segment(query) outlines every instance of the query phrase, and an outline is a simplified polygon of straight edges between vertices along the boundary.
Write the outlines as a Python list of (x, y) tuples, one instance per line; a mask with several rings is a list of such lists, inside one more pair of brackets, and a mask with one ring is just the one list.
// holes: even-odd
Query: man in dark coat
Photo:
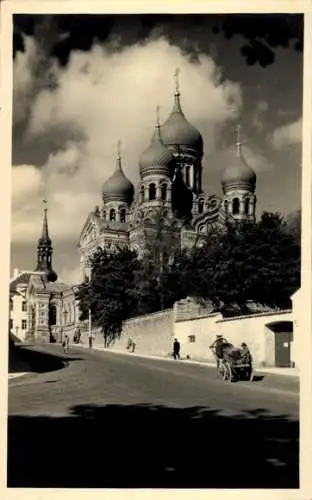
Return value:
[(175, 339), (173, 345), (173, 355), (174, 359), (180, 359), (180, 344), (177, 339)]

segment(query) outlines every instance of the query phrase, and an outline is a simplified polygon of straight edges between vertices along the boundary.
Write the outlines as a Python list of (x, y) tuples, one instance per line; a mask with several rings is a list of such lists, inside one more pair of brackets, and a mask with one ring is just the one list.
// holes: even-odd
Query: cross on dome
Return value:
[(121, 146), (122, 144), (120, 140), (118, 140), (117, 145), (117, 159), (121, 159)]
[(179, 67), (177, 67), (174, 74), (175, 78), (175, 84), (176, 90), (176, 94), (179, 94), (180, 89), (179, 84), (179, 77), (180, 71)]
[(160, 126), (160, 108), (159, 104), (156, 108), (156, 125), (159, 126)]

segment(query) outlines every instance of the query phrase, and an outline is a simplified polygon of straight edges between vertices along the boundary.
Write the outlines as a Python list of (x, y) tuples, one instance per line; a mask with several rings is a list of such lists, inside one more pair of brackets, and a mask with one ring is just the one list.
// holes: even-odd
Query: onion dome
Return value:
[(199, 131), (187, 121), (181, 107), (179, 86), (178, 79), (178, 69), (176, 72), (176, 89), (174, 99), (174, 105), (170, 115), (166, 122), (162, 125), (161, 129), (163, 141), (167, 146), (178, 146), (192, 149), (201, 154), (203, 151), (203, 140)]
[(116, 168), (112, 176), (103, 184), (102, 188), (102, 192), (103, 202), (106, 203), (110, 201), (118, 201), (125, 202), (130, 205), (132, 203), (134, 194), (134, 187), (130, 180), (126, 177), (123, 171), (121, 163), (121, 158), (119, 150), (119, 142), (118, 144), (118, 152), (116, 164)]
[(223, 193), (231, 189), (242, 189), (247, 190), (251, 192), (255, 192), (256, 182), (256, 174), (254, 170), (248, 165), (243, 156), (241, 150), (241, 143), (238, 141), (236, 145), (236, 153), (233, 159), (230, 164), (225, 170), (223, 174), (222, 181)]
[(160, 126), (158, 116), (158, 107), (157, 110), (157, 122), (152, 140), (150, 145), (142, 154), (139, 161), (140, 174), (141, 178), (142, 178), (148, 175), (165, 175), (172, 178), (174, 173), (175, 165), (175, 159), (173, 155), (169, 150), (164, 144), (161, 135), (160, 130)]

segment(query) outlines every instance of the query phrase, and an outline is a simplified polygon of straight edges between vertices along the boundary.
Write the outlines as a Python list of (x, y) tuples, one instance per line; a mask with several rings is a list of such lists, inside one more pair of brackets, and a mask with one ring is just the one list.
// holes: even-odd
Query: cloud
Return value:
[(268, 109), (268, 102), (264, 100), (262, 100), (257, 103), (256, 102), (255, 110), (252, 117), (251, 122), (253, 126), (258, 132), (262, 132), (265, 128), (265, 114), (267, 113)]
[(59, 275), (58, 277), (63, 280), (63, 281), (69, 285), (74, 285), (80, 283), (82, 279), (80, 267), (73, 264), (72, 266), (68, 265), (65, 267), (58, 273)]
[[(205, 148), (211, 152), (215, 147), (214, 136), (211, 131), (233, 117), (233, 104), (239, 113), (242, 105), (241, 87), (236, 83), (222, 79), (213, 60), (203, 54), (195, 64), (176, 47), (171, 45), (163, 38), (113, 53), (98, 45), (94, 46), (89, 53), (73, 52), (66, 68), (48, 65), (32, 39), (28, 39), (25, 53), (18, 55), (14, 63), (15, 121), (21, 120), (27, 111), (29, 120), (25, 133), (24, 142), (31, 138), (41, 142), (48, 141), (49, 135), (65, 128), (77, 131), (79, 139), (64, 143), (61, 148), (51, 152), (45, 164), (39, 170), (30, 165), (14, 165), (13, 170), (13, 184), (12, 242), (36, 241), (41, 225), (41, 213), (40, 200), (44, 197), (48, 199), (50, 231), (53, 239), (78, 240), (79, 234), (90, 210), (101, 203), (101, 185), (112, 173), (115, 167), (116, 145), (118, 139), (122, 141), (123, 164), (126, 175), (135, 183), (138, 178), (138, 161), (140, 153), (149, 145), (154, 126), (156, 105), (160, 105), (162, 122), (168, 117), (173, 103), (174, 71), (178, 65), (181, 70), (181, 89), (183, 109), (189, 121), (199, 128), (205, 141)], [(54, 85), (48, 86), (44, 76), (47, 73)], [(23, 111), (18, 116), (20, 103)], [(38, 72), (37, 63), (42, 68)]]
[(289, 124), (285, 125), (274, 131), (274, 132), (270, 137), (270, 141), (274, 148), (279, 149), (301, 143), (302, 139), (302, 120), (301, 118), (296, 121)]

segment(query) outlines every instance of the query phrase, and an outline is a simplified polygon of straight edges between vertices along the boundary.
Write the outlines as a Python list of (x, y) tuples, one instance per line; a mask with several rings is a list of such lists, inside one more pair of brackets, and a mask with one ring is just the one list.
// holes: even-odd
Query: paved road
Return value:
[[(68, 367), (45, 373), (34, 374), (10, 381), (9, 394), (8, 457), (8, 487), (184, 488), (298, 488), (299, 389), (297, 379), (269, 375), (253, 383), (229, 384), (217, 379), (213, 368), (171, 361), (153, 360), (76, 348), (68, 356)], [(60, 354), (60, 346), (49, 346), (48, 350), (54, 354)]]

